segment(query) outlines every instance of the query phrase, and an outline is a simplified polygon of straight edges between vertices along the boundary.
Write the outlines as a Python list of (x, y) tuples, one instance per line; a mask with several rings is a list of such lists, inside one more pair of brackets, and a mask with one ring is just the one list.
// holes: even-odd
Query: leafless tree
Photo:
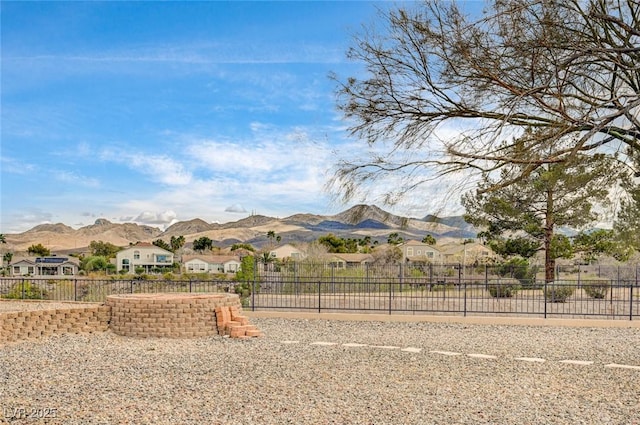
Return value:
[(344, 199), (351, 199), (373, 182), (391, 176), (405, 176), (403, 183), (389, 188), (386, 199), (392, 201), (423, 184), (448, 174), (472, 171), (484, 173), (507, 169), (512, 179), (499, 181), (493, 189), (507, 186), (520, 180), (542, 165), (563, 162), (576, 155), (607, 154), (629, 164), (627, 152), (640, 150), (640, 0), (494, 0), (479, 18), (470, 18), (453, 2), (427, 1), (414, 8), (398, 8), (382, 13), (384, 29), (369, 27), (356, 37), (347, 57), (366, 66), (365, 78), (332, 76), (338, 86), (338, 106), (348, 123), (351, 135), (369, 143), (371, 156), (340, 159), (330, 185)]

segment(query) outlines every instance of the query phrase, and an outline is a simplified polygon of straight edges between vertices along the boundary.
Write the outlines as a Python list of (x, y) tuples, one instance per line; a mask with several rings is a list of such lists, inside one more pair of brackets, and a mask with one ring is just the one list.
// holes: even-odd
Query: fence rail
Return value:
[[(381, 312), (392, 314), (431, 314), (493, 316), (507, 315), (552, 318), (564, 317), (633, 320), (640, 317), (640, 287), (637, 280), (598, 279), (594, 280), (566, 280), (549, 283), (542, 281), (520, 281), (511, 278), (457, 279), (450, 281), (428, 277), (382, 276), (302, 276), (292, 277), (276, 273), (256, 274), (254, 280), (242, 284), (244, 308), (255, 310), (270, 310)], [(164, 280), (2, 278), (0, 282), (0, 298), (103, 302), (109, 294), (175, 292), (235, 292), (236, 282), (213, 280), (168, 281)]]

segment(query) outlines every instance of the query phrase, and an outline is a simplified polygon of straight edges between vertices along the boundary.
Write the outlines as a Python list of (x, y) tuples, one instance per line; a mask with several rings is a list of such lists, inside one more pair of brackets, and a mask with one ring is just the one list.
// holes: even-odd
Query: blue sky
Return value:
[[(343, 77), (360, 73), (359, 65), (344, 58), (353, 33), (376, 18), (376, 8), (394, 6), (389, 2), (26, 2), (1, 2), (2, 35), (1, 196), (0, 233), (18, 233), (39, 224), (62, 222), (76, 228), (104, 218), (114, 222), (134, 222), (163, 228), (173, 222), (200, 218), (209, 222), (233, 222), (254, 213), (282, 218), (297, 213), (333, 214), (351, 206), (334, 203), (323, 187), (338, 157), (358, 154), (362, 144), (347, 138), (345, 124), (335, 106), (335, 85), (327, 76), (332, 71)], [(426, 207), (398, 211), (406, 215), (423, 216), (434, 211)]]

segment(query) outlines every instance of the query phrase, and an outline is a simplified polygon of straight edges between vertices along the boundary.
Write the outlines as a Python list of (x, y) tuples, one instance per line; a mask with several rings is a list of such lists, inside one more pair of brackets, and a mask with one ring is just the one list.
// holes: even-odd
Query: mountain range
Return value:
[(437, 239), (448, 238), (472, 238), (476, 236), (476, 230), (464, 221), (461, 216), (439, 217), (428, 215), (421, 219), (397, 216), (372, 205), (358, 205), (335, 215), (327, 216), (308, 214), (297, 214), (284, 218), (276, 218), (259, 215), (252, 215), (237, 221), (221, 224), (207, 222), (198, 218), (173, 224), (164, 231), (155, 227), (130, 223), (113, 223), (103, 218), (96, 220), (94, 224), (76, 229), (61, 223), (39, 225), (25, 232), (17, 234), (4, 234), (7, 244), (2, 248), (17, 252), (26, 251), (29, 246), (40, 243), (55, 253), (85, 252), (91, 241), (109, 242), (117, 246), (127, 246), (138, 241), (150, 242), (159, 238), (168, 242), (172, 236), (184, 236), (188, 246), (196, 239), (205, 236), (213, 240), (216, 246), (226, 247), (236, 243), (249, 243), (256, 247), (260, 247), (268, 243), (267, 233), (272, 231), (280, 238), (280, 243), (291, 243), (310, 242), (329, 233), (342, 237), (359, 239), (368, 236), (374, 241), (385, 243), (389, 234), (397, 232), (402, 238), (421, 240), (428, 233)]

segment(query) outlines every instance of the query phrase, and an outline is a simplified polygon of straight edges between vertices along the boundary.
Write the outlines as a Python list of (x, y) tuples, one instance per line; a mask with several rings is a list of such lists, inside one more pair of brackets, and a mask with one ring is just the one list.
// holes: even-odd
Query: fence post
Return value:
[(133, 284), (134, 286), (134, 281), (132, 280), (130, 280), (130, 293), (132, 294), (134, 293)]
[(191, 275), (189, 278), (189, 293), (193, 292), (192, 291), (192, 286), (193, 278)]
[(389, 282), (389, 305), (388, 312), (390, 316), (392, 313), (392, 301), (393, 283), (391, 279)]
[(467, 281), (465, 278), (464, 285), (464, 317), (468, 316), (467, 315)]
[(25, 281), (24, 277), (21, 281), (21, 299), (24, 300), (25, 298)]
[(74, 278), (74, 301), (78, 301), (77, 298), (77, 280), (78, 279)]
[(485, 264), (485, 290), (488, 290), (488, 266), (489, 265)]
[(331, 278), (331, 289), (330, 293), (335, 293), (335, 270), (336, 264), (334, 263), (330, 263), (330, 267), (331, 273), (330, 272)]
[(254, 257), (254, 270), (252, 282), (251, 299), (252, 300), (251, 304), (251, 310), (255, 312), (255, 295), (257, 278), (258, 268), (258, 261), (257, 257)]
[(547, 293), (547, 289), (548, 283), (546, 277), (544, 281), (543, 292), (544, 311), (544, 317), (546, 320), (547, 316), (547, 298), (546, 300)]
[(318, 280), (318, 313), (322, 312), (321, 311), (321, 280)]
[(403, 262), (399, 263), (399, 292), (402, 293), (403, 277)]
[[(612, 313), (612, 317), (616, 316), (615, 315), (615, 313), (613, 309), (613, 298), (614, 286), (612, 282), (611, 284), (611, 288), (609, 292), (610, 300), (610, 306)], [(616, 287), (620, 288), (620, 285), (619, 280), (615, 286)]]
[(629, 315), (629, 319), (630, 321), (633, 320), (633, 283), (630, 283), (629, 287), (630, 293), (630, 303), (629, 308), (630, 306)]

